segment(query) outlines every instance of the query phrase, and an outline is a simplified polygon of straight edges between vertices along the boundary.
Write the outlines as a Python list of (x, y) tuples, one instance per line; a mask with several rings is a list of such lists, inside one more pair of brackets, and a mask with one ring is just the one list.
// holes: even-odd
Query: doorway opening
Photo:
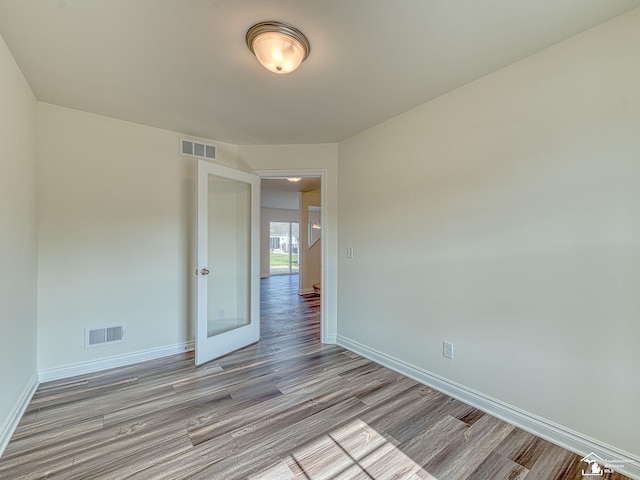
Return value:
[(269, 258), (269, 270), (270, 275), (290, 275), (299, 273), (299, 222), (284, 222), (270, 221)]
[(316, 304), (320, 311), (320, 341), (327, 344), (330, 340), (327, 334), (327, 295), (331, 295), (326, 289), (327, 248), (325, 215), (327, 210), (323, 207), (326, 197), (325, 170), (299, 170), (259, 170), (255, 172), (261, 177), (261, 215), (262, 219), (261, 250), (261, 278), (276, 276), (284, 280), (287, 276), (297, 284), (297, 294), (308, 300), (315, 296)]

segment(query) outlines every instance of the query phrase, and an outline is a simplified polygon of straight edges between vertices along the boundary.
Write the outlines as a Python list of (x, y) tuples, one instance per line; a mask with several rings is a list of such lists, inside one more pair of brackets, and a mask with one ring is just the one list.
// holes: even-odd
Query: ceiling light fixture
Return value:
[(246, 44), (262, 65), (273, 73), (282, 74), (293, 72), (308, 57), (310, 50), (310, 44), (305, 35), (293, 26), (277, 21), (266, 21), (254, 25), (246, 33)]
[(299, 177), (288, 177), (287, 180), (291, 182), (298, 182), (302, 179)]

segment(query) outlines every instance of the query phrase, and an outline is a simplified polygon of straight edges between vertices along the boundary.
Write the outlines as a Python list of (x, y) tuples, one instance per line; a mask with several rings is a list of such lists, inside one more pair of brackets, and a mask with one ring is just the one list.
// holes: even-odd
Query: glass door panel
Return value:
[(208, 199), (208, 259), (211, 266), (208, 282), (208, 290), (207, 333), (208, 337), (250, 324), (250, 294), (251, 290), (250, 279), (251, 254), (250, 250), (251, 234), (250, 210), (251, 188), (249, 184), (235, 180), (209, 174), (208, 179), (209, 194)]

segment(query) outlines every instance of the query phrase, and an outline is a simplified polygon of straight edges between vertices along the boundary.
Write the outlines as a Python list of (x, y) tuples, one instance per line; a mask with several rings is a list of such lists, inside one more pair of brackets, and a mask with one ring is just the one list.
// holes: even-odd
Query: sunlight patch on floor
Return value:
[(423, 469), (388, 440), (365, 422), (357, 419), (295, 450), (279, 462), (261, 473), (250, 478), (250, 480), (340, 480), (367, 479), (384, 480), (388, 479), (405, 480), (438, 480)]

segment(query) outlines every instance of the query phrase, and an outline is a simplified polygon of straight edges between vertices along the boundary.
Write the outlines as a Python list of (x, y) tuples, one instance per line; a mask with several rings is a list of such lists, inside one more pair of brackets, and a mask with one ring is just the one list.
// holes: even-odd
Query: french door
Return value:
[(259, 229), (260, 207), (260, 178), (254, 175), (198, 160), (197, 243), (197, 322), (195, 348), (195, 363), (199, 365), (258, 341), (260, 329), (259, 320)]

